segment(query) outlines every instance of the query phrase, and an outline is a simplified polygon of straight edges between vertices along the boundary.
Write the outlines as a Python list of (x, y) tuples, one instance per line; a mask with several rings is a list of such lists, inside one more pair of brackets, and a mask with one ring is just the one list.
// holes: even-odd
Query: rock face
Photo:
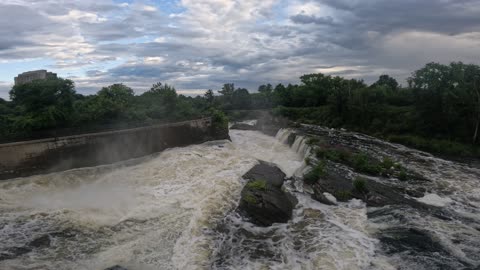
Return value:
[(296, 203), (289, 194), (282, 190), (282, 186), (286, 175), (275, 165), (261, 161), (258, 165), (255, 166), (242, 177), (249, 180), (242, 191), (241, 198), (237, 211), (251, 222), (259, 226), (269, 226), (275, 223), (283, 223), (291, 219), (293, 209)]

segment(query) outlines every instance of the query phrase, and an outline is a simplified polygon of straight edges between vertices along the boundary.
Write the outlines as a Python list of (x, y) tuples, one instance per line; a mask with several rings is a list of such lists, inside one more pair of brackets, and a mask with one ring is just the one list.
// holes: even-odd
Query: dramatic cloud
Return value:
[(295, 0), (291, 1), (279, 0), (149, 0), (141, 1), (93, 0), (71, 1), (49, 0), (3, 0), (0, 5), (0, 96), (6, 98), (16, 73), (28, 70), (44, 68), (74, 80), (80, 93), (93, 93), (105, 85), (122, 81), (140, 93), (157, 81), (171, 83), (185, 94), (198, 94), (209, 88), (218, 89), (228, 81), (253, 90), (261, 83), (296, 83), (301, 74), (318, 72), (365, 79), (369, 83), (383, 73), (391, 74), (402, 82), (414, 70), (431, 61), (446, 63), (456, 61), (480, 64), (480, 2), (476, 0), (431, 0), (427, 1), (407, 0)]

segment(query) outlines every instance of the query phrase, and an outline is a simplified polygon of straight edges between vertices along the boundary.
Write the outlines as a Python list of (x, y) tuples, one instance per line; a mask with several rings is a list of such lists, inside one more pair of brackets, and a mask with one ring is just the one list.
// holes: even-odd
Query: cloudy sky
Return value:
[(302, 74), (319, 72), (364, 79), (369, 83), (381, 74), (387, 73), (402, 81), (414, 70), (431, 61), (445, 63), (456, 61), (480, 64), (480, 0), (226, 0), (83, 0), (79, 1), (49, 0), (1, 0), (0, 8), (0, 97), (7, 98), (15, 75), (28, 70), (46, 69), (56, 72), (62, 77), (73, 79), (79, 92), (86, 94), (92, 93), (109, 84), (123, 82), (139, 93), (144, 91), (153, 83), (159, 81), (173, 84), (179, 92), (187, 94), (203, 93), (205, 89), (219, 89), (223, 83), (232, 82), (238, 86), (254, 90), (262, 83), (296, 83)]

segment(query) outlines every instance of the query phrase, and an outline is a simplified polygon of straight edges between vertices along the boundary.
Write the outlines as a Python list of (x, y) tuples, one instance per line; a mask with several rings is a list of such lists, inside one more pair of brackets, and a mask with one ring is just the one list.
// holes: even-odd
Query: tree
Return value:
[(243, 88), (239, 88), (234, 91), (232, 104), (234, 109), (250, 109), (251, 107), (251, 97), (247, 89)]
[(23, 118), (18, 118), (18, 122), (25, 120), (25, 128), (37, 129), (58, 126), (66, 126), (73, 117), (73, 103), (75, 95), (75, 90), (73, 81), (67, 79), (57, 78), (51, 78), (46, 80), (36, 80), (25, 84), (15, 85), (9, 93), (12, 101), (13, 105), (18, 107), (23, 113)]
[(234, 85), (233, 83), (227, 83), (229, 84), (224, 84), (222, 88), (219, 92), (221, 94), (228, 98), (232, 97), (233, 94), (235, 90)]
[(268, 85), (260, 85), (258, 89), (258, 92), (264, 94), (266, 96), (270, 96), (271, 92), (272, 94), (273, 88), (271, 84), (266, 84)]
[(385, 75), (381, 75), (377, 81), (372, 85), (372, 87), (379, 86), (384, 86), (388, 87), (392, 90), (397, 90), (398, 86), (398, 82), (393, 78), (388, 75), (384, 74)]
[(164, 105), (168, 107), (169, 110), (173, 110), (175, 107), (175, 103), (177, 98), (177, 94), (175, 88), (167, 84), (163, 84), (160, 82), (158, 82), (151, 87), (150, 92), (154, 95), (160, 97), (161, 101)]
[(103, 87), (97, 94), (90, 102), (87, 106), (90, 106), (89, 113), (97, 120), (108, 121), (121, 118), (128, 118), (128, 111), (132, 109), (134, 94), (133, 90), (127, 86), (122, 84), (114, 84), (107, 87)]
[(210, 88), (209, 91), (208, 89), (204, 95), (204, 97), (209, 105), (213, 104), (214, 98), (214, 94), (212, 90)]

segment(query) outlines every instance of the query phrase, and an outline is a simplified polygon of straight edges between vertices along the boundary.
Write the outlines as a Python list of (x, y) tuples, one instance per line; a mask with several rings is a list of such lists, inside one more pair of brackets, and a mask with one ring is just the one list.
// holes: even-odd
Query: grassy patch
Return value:
[(356, 178), (353, 183), (354, 189), (356, 191), (360, 193), (367, 193), (368, 191), (367, 184), (367, 180), (359, 177), (360, 178)]
[(246, 194), (243, 198), (243, 200), (249, 204), (255, 204), (257, 203), (257, 199), (252, 195), (250, 194)]
[(325, 165), (323, 162), (319, 162), (311, 171), (304, 175), (304, 182), (308, 184), (312, 184), (316, 183), (319, 179), (321, 177), (325, 175), (326, 174), (325, 169)]
[(401, 181), (406, 181), (408, 179), (408, 175), (405, 169), (402, 168), (399, 173), (398, 178)]
[(353, 153), (347, 150), (339, 148), (323, 148), (317, 150), (316, 155), (319, 159), (329, 160), (333, 162), (345, 164), (355, 170), (355, 171), (375, 176), (379, 176), (381, 175), (386, 176), (391, 175), (401, 170), (405, 170), (401, 165), (396, 163), (390, 158), (384, 158), (381, 162), (366, 153)]
[(266, 190), (267, 188), (267, 182), (264, 180), (255, 180), (247, 183), (247, 187), (251, 189), (258, 190)]
[(352, 193), (350, 191), (346, 190), (337, 190), (339, 191), (335, 191), (334, 194), (333, 194), (336, 199), (340, 201), (347, 201), (352, 198)]

